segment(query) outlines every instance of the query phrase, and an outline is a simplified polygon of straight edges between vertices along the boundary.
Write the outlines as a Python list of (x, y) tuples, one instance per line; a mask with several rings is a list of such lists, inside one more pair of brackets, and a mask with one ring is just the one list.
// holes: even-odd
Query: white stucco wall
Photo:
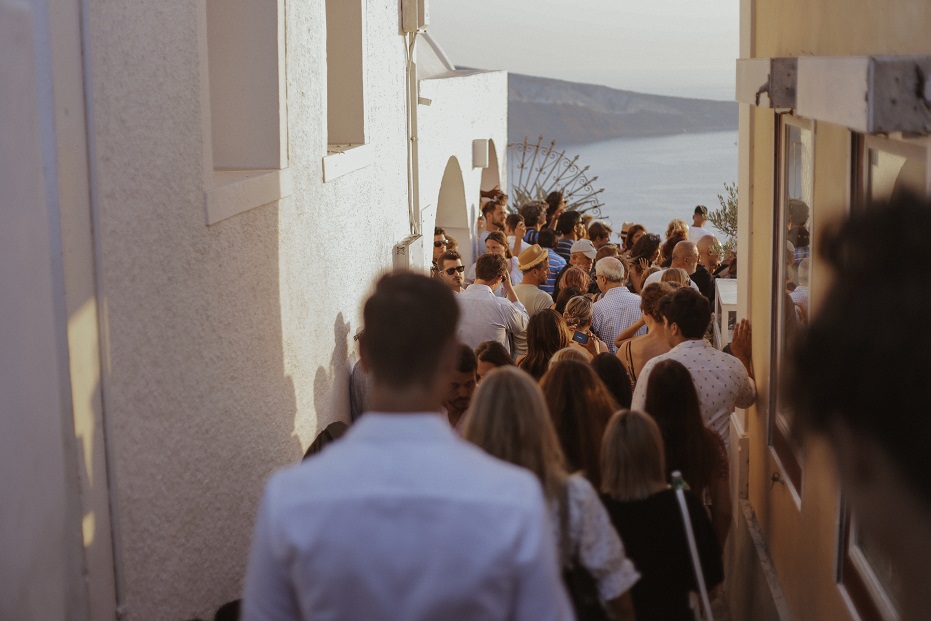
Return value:
[[(392, 246), (409, 234), (405, 84), (406, 50), (399, 28), (396, 0), (366, 1), (366, 132), (373, 163), (324, 184), (322, 158), (327, 149), (324, 0), (285, 3), (288, 166), (293, 186), (288, 197), (206, 226), (204, 216), (205, 145), (203, 89), (208, 88), (199, 54), (203, 4), (197, 0), (170, 0), (145, 4), (87, 0), (88, 86), (96, 185), (98, 304), (102, 333), (102, 387), (113, 476), (110, 491), (117, 537), (117, 578), (126, 620), (209, 618), (220, 604), (239, 596), (257, 502), (266, 478), (277, 468), (296, 461), (321, 428), (347, 413), (346, 372), (355, 355), (352, 336), (360, 326), (360, 305), (374, 276), (391, 266)], [(421, 106), (421, 199), (434, 207), (444, 168), (452, 155), (462, 162), (469, 205), (477, 203), (482, 170), (470, 167), (473, 138), (494, 138), (502, 171), (506, 166), (506, 78), (500, 72), (435, 82), (432, 107)], [(423, 226), (431, 240), (433, 221), (428, 207)]]
[[(499, 165), (498, 176), (502, 188), (507, 188), (506, 169), (507, 125), (507, 73), (502, 71), (486, 72), (463, 71), (451, 76), (420, 80), (420, 96), (431, 101), (429, 106), (421, 105), (418, 109), (418, 137), (421, 159), (419, 175), (424, 234), (431, 239), (434, 224), (441, 226), (458, 241), (464, 264), (469, 264), (475, 259), (471, 255), (476, 219), (480, 213), (479, 196), (484, 169), (473, 167), (472, 154), (473, 139), (490, 139), (489, 150), (494, 149), (496, 156), (488, 158)], [(465, 203), (469, 213), (461, 214), (452, 212), (439, 202), (441, 183), (450, 157), (455, 157), (461, 172), (465, 190)], [(429, 265), (431, 247), (429, 243), (425, 245)]]

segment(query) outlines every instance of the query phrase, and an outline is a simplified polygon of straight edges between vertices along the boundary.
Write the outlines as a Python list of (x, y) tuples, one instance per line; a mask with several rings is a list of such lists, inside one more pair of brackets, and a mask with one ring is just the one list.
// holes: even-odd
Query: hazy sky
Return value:
[(651, 93), (729, 100), (734, 98), (735, 60), (738, 54), (739, 0), (646, 0), (635, 3), (625, 0), (428, 0), (430, 15), (429, 31), (456, 65), (511, 71)]

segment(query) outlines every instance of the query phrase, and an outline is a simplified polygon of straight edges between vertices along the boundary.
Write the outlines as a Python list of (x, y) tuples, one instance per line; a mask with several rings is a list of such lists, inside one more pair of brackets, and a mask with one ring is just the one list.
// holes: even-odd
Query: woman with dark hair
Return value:
[(647, 233), (646, 227), (640, 224), (632, 224), (624, 236), (623, 255), (629, 257), (633, 248), (642, 236)]
[(710, 509), (713, 527), (722, 549), (731, 525), (731, 509), (727, 450), (721, 437), (703, 423), (697, 394), (691, 375), (684, 365), (674, 360), (663, 360), (654, 366), (647, 381), (646, 410), (656, 421), (661, 431), (666, 455), (667, 476), (676, 470), (680, 471), (692, 491), (701, 498)]
[(571, 336), (562, 315), (551, 309), (543, 309), (529, 319), (527, 331), (527, 354), (517, 360), (517, 366), (525, 371), (538, 380), (546, 373), (550, 359), (555, 353), (569, 345)]
[(489, 372), (495, 368), (503, 366), (514, 366), (514, 362), (510, 354), (502, 344), (496, 341), (484, 341), (474, 350), (477, 361), (477, 368), (476, 372), (478, 381)]
[[(647, 414), (637, 411), (621, 410), (613, 415), (605, 432), (602, 449), (602, 500), (628, 552), (641, 574), (641, 580), (631, 589), (637, 621), (690, 621), (695, 618), (689, 606), (689, 592), (698, 590), (683, 519), (675, 491), (667, 484), (663, 440), (655, 421)], [(685, 499), (706, 586), (710, 591), (723, 582), (723, 566), (721, 550), (701, 501), (689, 491), (684, 491)]]
[[(627, 372), (631, 385), (635, 386), (640, 372), (649, 360), (671, 350), (665, 335), (663, 316), (660, 311), (660, 301), (679, 286), (675, 283), (661, 282), (651, 284), (645, 287), (641, 295), (642, 318), (619, 336), (615, 344), (618, 348), (617, 355)], [(641, 325), (647, 325), (647, 335), (634, 336)], [(622, 341), (629, 334), (631, 336)]]
[(600, 456), (601, 440), (606, 424), (617, 407), (613, 397), (590, 365), (578, 361), (566, 360), (553, 365), (540, 382), (570, 472), (581, 471), (596, 489), (600, 483)]
[[(523, 278), (523, 273), (518, 269), (519, 261), (517, 257), (513, 256), (510, 250), (508, 242), (504, 233), (500, 231), (494, 231), (488, 235), (484, 243), (486, 253), (497, 254), (504, 257), (507, 261), (512, 284), (516, 285), (521, 283)], [(465, 280), (470, 283), (475, 280), (475, 263), (466, 271)], [(500, 287), (495, 293), (500, 297), (504, 297), (504, 289)]]
[(546, 197), (545, 202), (547, 206), (546, 211), (546, 223), (545, 228), (555, 229), (558, 219), (565, 209), (564, 193), (561, 191), (552, 191)]
[(596, 355), (590, 362), (593, 369), (611, 393), (620, 408), (629, 408), (632, 400), (632, 387), (624, 365), (615, 355), (607, 351)]
[(630, 268), (630, 283), (632, 291), (639, 293), (644, 277), (644, 272), (658, 260), (661, 241), (658, 235), (649, 233), (645, 233), (633, 247), (630, 252), (629, 262)]
[(561, 314), (564, 312), (568, 301), (575, 297), (583, 295), (583, 292), (577, 288), (573, 287), (568, 287), (561, 290), (560, 291), (556, 298), (552, 309)]

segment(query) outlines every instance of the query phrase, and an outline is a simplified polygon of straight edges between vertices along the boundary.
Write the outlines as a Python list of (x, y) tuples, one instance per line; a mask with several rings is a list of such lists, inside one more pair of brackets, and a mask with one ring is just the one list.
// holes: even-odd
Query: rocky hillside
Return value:
[(542, 133), (546, 139), (555, 139), (561, 145), (580, 144), (616, 138), (656, 136), (684, 133), (695, 133), (738, 129), (738, 106), (736, 102), (727, 102), (651, 95), (588, 84), (577, 83), (511, 73), (509, 77), (509, 142), (522, 141), (525, 136), (534, 141)]

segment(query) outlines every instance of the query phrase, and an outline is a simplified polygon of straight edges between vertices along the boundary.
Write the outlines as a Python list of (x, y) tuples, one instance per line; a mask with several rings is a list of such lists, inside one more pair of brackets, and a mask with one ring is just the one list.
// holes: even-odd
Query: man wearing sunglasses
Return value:
[(465, 268), (462, 263), (461, 256), (457, 251), (445, 251), (437, 260), (437, 269), (436, 276), (454, 292), (459, 293), (465, 290), (463, 283), (463, 273)]

